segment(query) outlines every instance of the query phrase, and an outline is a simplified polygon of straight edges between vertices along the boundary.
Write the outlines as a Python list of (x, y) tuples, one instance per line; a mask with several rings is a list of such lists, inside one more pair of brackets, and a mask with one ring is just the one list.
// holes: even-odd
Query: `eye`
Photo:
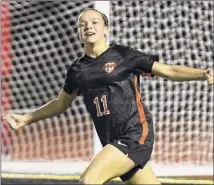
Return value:
[(81, 28), (79, 27), (84, 27), (85, 25), (84, 21), (83, 23), (82, 21), (81, 23), (79, 23), (78, 27)]
[(95, 21), (91, 23), (96, 24), (99, 22)]

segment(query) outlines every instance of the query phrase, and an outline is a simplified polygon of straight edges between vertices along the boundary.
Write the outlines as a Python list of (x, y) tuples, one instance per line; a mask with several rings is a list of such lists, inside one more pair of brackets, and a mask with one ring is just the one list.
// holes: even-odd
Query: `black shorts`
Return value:
[[(135, 164), (136, 164), (134, 168), (125, 174), (120, 177), (122, 181), (125, 181), (132, 177), (138, 170), (143, 168), (149, 160), (151, 156), (153, 148), (154, 138), (154, 136), (153, 131), (148, 134), (149, 142), (146, 142), (146, 144), (140, 144), (137, 140), (132, 137), (134, 134), (134, 136), (139, 135), (139, 125), (137, 125), (134, 127), (125, 135), (113, 140), (113, 141), (108, 144), (110, 144), (114, 146), (124, 153), (126, 156), (128, 153), (128, 156), (131, 160), (135, 162)], [(153, 129), (151, 126), (151, 130), (153, 130)]]
[(110, 144), (114, 146), (124, 153), (126, 156), (128, 153), (128, 156), (131, 160), (135, 162), (136, 166), (131, 170), (125, 174), (120, 177), (122, 181), (125, 181), (131, 178), (138, 170), (143, 168), (149, 160), (151, 156), (153, 148), (152, 150), (152, 148), (145, 145), (141, 144), (134, 140), (129, 138), (129, 139), (122, 138), (120, 139), (115, 140), (111, 143)]

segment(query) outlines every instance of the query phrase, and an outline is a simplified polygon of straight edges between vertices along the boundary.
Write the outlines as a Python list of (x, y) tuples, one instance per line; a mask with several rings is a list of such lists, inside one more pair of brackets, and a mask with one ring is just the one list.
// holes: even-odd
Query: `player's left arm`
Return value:
[(188, 81), (203, 80), (207, 80), (207, 81), (209, 85), (213, 85), (214, 83), (213, 69), (201, 70), (203, 69), (197, 69), (190, 67), (183, 66), (177, 65), (168, 65), (161, 62), (154, 62), (153, 66), (152, 67), (152, 74), (156, 75), (157, 76), (164, 77), (170, 80), (175, 81)]

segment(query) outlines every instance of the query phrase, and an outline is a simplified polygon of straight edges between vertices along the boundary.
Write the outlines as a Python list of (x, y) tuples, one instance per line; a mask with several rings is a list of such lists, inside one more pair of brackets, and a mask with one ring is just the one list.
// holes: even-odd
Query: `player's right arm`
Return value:
[(21, 115), (13, 113), (7, 114), (4, 118), (12, 129), (16, 130), (28, 124), (41, 120), (54, 116), (58, 115), (64, 112), (65, 112), (77, 95), (78, 91), (77, 93), (76, 91), (71, 94), (66, 93), (64, 90), (63, 91), (62, 89), (57, 98), (49, 102), (35, 110), (31, 112)]

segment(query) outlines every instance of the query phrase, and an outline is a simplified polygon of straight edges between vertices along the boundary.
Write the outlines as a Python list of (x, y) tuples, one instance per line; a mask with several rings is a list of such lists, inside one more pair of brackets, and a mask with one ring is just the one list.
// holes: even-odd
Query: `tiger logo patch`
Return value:
[(116, 63), (114, 62), (109, 62), (105, 64), (103, 68), (104, 68), (104, 69), (107, 73), (111, 73), (115, 68), (116, 67)]

